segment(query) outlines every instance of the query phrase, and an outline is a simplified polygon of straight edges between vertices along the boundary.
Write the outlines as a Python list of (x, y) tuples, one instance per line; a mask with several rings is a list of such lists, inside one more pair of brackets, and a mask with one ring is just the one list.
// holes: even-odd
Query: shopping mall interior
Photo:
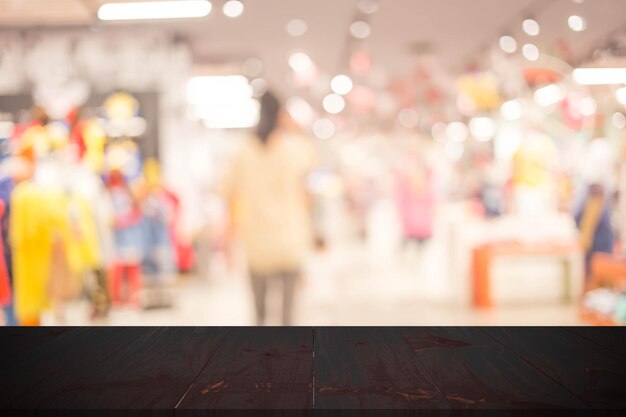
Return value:
[(0, 0), (0, 205), (3, 255), (0, 260), (0, 324), (10, 325), (625, 325), (626, 321), (626, 2), (622, 0), (185, 0), (171, 1), (63, 0)]

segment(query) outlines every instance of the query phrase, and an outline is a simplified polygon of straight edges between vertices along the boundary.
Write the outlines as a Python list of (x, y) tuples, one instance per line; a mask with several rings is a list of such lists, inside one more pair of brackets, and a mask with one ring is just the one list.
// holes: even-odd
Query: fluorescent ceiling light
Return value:
[(199, 76), (190, 78), (187, 83), (186, 99), (190, 105), (190, 113), (193, 118), (203, 120), (206, 127), (223, 129), (232, 128), (244, 128), (251, 127), (258, 123), (259, 115), (259, 102), (253, 98), (253, 90), (246, 77), (239, 75), (228, 75), (226, 76)]
[(575, 82), (582, 85), (601, 85), (622, 84), (626, 84), (626, 68), (579, 68), (574, 70), (572, 75)]
[(186, 86), (186, 95), (188, 103), (193, 104), (220, 103), (238, 101), (253, 97), (253, 90), (246, 77), (239, 75), (228, 75), (226, 76), (197, 76), (189, 79)]
[(159, 1), (141, 2), (111, 3), (103, 4), (98, 11), (98, 18), (102, 20), (135, 20), (158, 19), (185, 18), (204, 17), (211, 13), (212, 5), (208, 0), (179, 0), (177, 1)]
[(565, 94), (561, 87), (555, 84), (551, 84), (540, 88), (535, 91), (534, 96), (536, 103), (543, 107), (551, 106), (559, 102), (564, 98)]

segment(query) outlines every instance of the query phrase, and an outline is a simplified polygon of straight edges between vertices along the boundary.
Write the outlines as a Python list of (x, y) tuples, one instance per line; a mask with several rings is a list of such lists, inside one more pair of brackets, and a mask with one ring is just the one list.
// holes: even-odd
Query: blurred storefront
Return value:
[[(313, 242), (296, 301), (297, 324), (626, 324), (626, 146), (626, 32), (618, 16), (626, 11), (626, 4), (613, 0), (536, 2), (519, 0), (511, 9), (496, 1), (457, 2), (455, 11), (432, 1), (282, 1), (274, 14), (258, 2), (192, 0), (178, 3), (177, 14), (189, 7), (194, 16), (159, 14), (147, 22), (151, 9), (133, 17), (101, 0), (85, 2), (89, 14), (67, 2), (68, 16), (52, 12), (50, 2), (0, 0), (9, 12), (0, 22), (0, 206), (4, 257), (0, 265), (0, 292), (5, 324), (253, 324), (252, 301), (239, 243), (229, 239), (230, 212), (221, 192), (224, 174), (237, 147), (251, 136), (260, 116), (258, 98), (268, 90), (276, 91), (288, 113), (312, 143), (317, 163), (305, 182), (312, 199)], [(423, 14), (450, 24), (433, 26)]]

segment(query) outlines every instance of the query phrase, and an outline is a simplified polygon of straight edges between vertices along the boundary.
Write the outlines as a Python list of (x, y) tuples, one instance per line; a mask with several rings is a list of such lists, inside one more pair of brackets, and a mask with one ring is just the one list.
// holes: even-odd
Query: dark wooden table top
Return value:
[(626, 331), (620, 328), (386, 327), (315, 328), (311, 327), (209, 327), (102, 327), (98, 328), (0, 328), (0, 408), (37, 416), (57, 412), (61, 415), (251, 415), (373, 415), (466, 416), (483, 415), (532, 416), (579, 415), (583, 416), (626, 415)]

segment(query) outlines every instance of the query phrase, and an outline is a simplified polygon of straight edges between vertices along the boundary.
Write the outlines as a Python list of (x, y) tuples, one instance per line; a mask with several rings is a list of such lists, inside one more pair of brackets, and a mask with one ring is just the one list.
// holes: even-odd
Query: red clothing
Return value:
[[(10, 304), (11, 300), (11, 287), (7, 267), (4, 256), (0, 256), (0, 306), (5, 306)], [(4, 216), (5, 209), (5, 205), (4, 201), (0, 200), (0, 217)], [(0, 240), (0, 253), (4, 253), (4, 248), (3, 243), (1, 238)]]

